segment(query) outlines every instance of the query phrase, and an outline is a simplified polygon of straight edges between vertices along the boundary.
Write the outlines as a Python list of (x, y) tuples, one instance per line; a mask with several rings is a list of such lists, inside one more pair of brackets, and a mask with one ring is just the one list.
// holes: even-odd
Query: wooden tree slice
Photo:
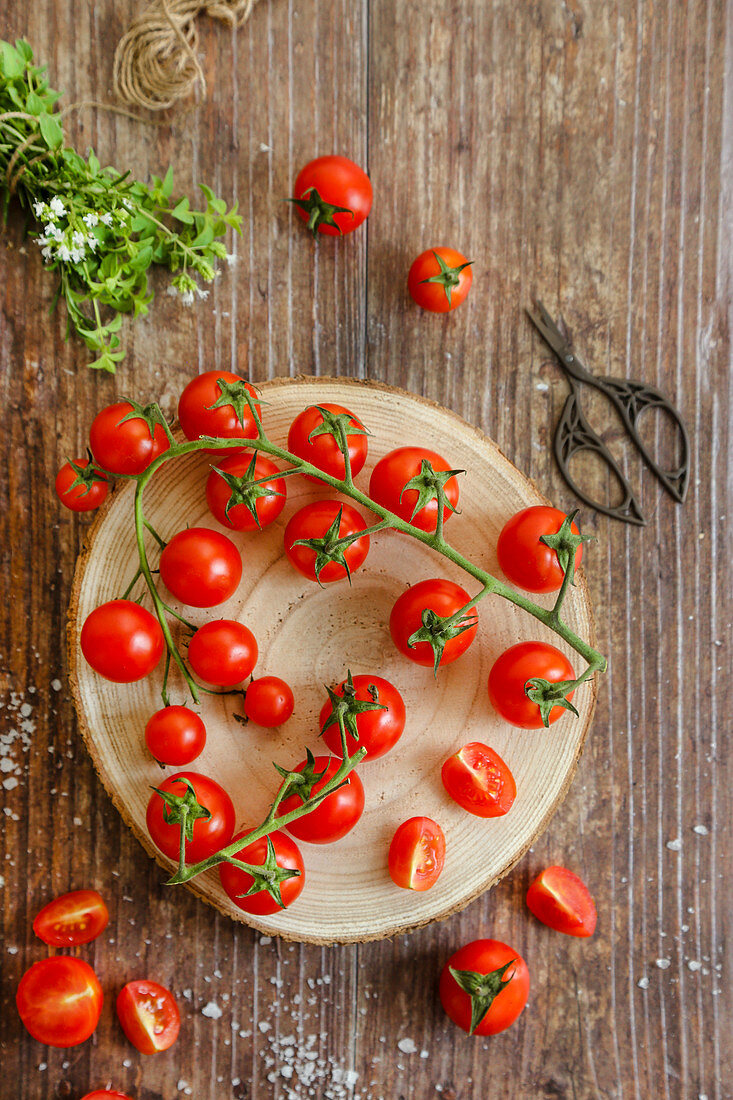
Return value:
[[(325, 697), (324, 685), (340, 681), (347, 672), (379, 674), (396, 683), (405, 699), (409, 719), (402, 739), (387, 756), (359, 767), (366, 793), (365, 814), (349, 836), (330, 846), (303, 844), (307, 884), (293, 908), (272, 917), (248, 918), (233, 906), (221, 888), (216, 871), (194, 880), (190, 887), (220, 910), (267, 933), (315, 943), (364, 941), (394, 935), (456, 912), (494, 884), (515, 864), (546, 825), (568, 791), (590, 722), (596, 697), (593, 683), (583, 685), (574, 698), (581, 717), (565, 716), (548, 730), (518, 731), (500, 720), (488, 703), (487, 680), (492, 663), (505, 648), (521, 640), (540, 639), (565, 647), (534, 619), (498, 597), (488, 597), (479, 604), (479, 636), (466, 654), (434, 677), (431, 670), (413, 665), (396, 651), (387, 629), (391, 606), (407, 585), (428, 577), (448, 577), (475, 593), (477, 583), (432, 551), (405, 536), (387, 532), (373, 538), (369, 556), (350, 587), (345, 582), (321, 588), (297, 574), (283, 553), (283, 530), (289, 516), (304, 503), (329, 493), (297, 476), (288, 479), (288, 503), (278, 522), (260, 533), (230, 534), (242, 551), (244, 575), (236, 595), (212, 615), (240, 619), (254, 631), (261, 652), (255, 674), (279, 675), (293, 685), (296, 713), (282, 728), (269, 731), (235, 722), (236, 700), (204, 697), (201, 710), (209, 735), (204, 754), (190, 767), (216, 778), (232, 795), (241, 827), (260, 822), (278, 784), (272, 761), (291, 766), (305, 757), (305, 745), (319, 751), (318, 714)], [(441, 453), (453, 467), (469, 471), (461, 480), (460, 514), (449, 518), (446, 537), (471, 560), (498, 574), (495, 546), (505, 519), (524, 506), (546, 502), (538, 491), (481, 432), (439, 406), (388, 386), (339, 379), (301, 378), (262, 384), (263, 416), (270, 438), (285, 445), (289, 424), (305, 406), (322, 402), (341, 403), (360, 416), (370, 431), (368, 465), (356, 481), (366, 489), (373, 463), (397, 445), (424, 445)], [(145, 813), (151, 787), (162, 775), (144, 746), (143, 732), (148, 716), (159, 707), (162, 666), (146, 681), (130, 685), (111, 684), (90, 670), (78, 649), (81, 624), (94, 607), (123, 593), (137, 566), (132, 524), (133, 484), (121, 483), (96, 520), (77, 566), (70, 611), (70, 680), (81, 729), (96, 768), (116, 807), (149, 853), (169, 868), (146, 834)], [(448, 798), (440, 781), (440, 767), (445, 758), (473, 739), (488, 743), (510, 764), (519, 789), (514, 807), (504, 818), (485, 820), (467, 814)], [(211, 457), (194, 455), (168, 464), (146, 488), (146, 515), (165, 539), (188, 524), (222, 529), (208, 512), (203, 491)], [(447, 865), (437, 885), (425, 894), (402, 890), (392, 884), (386, 869), (388, 844), (397, 825), (414, 814), (432, 817), (442, 825), (447, 839)], [(565, 602), (565, 618), (579, 635), (592, 639), (594, 624), (583, 574)], [(203, 624), (213, 612), (184, 609), (188, 618)], [(173, 702), (185, 701), (180, 682), (172, 680)]]

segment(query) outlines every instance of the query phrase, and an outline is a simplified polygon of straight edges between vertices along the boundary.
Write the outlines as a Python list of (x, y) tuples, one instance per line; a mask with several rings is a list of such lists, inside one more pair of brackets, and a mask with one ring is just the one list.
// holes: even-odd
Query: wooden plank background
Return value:
[[(240, 203), (246, 220), (235, 267), (221, 275), (209, 300), (185, 311), (162, 293), (147, 319), (123, 331), (129, 353), (116, 378), (89, 373), (78, 342), (64, 343), (64, 310), (48, 315), (54, 287), (15, 214), (0, 239), (0, 352), (6, 474), (1, 487), (3, 743), (13, 767), (3, 793), (1, 1095), (14, 1100), (74, 1099), (107, 1082), (141, 1100), (250, 1100), (300, 1096), (461, 1100), (536, 1097), (720, 1098), (731, 1096), (730, 989), (723, 949), (730, 931), (730, 788), (724, 770), (730, 721), (729, 527), (726, 523), (729, 412), (733, 158), (733, 5), (725, 0), (490, 0), (429, 5), (415, 0), (261, 0), (243, 31), (202, 24), (201, 56), (209, 84), (208, 100), (171, 114), (155, 129), (100, 111), (83, 111), (69, 125), (74, 142), (145, 178), (173, 163), (178, 190), (192, 195), (199, 180)], [(596, 372), (638, 376), (665, 389), (680, 405), (692, 433), (693, 471), (688, 503), (675, 507), (624, 446), (619, 427), (594, 405), (594, 418), (640, 492), (651, 523), (640, 531), (585, 513), (585, 529), (599, 536), (586, 555), (601, 647), (611, 658), (591, 736), (569, 797), (534, 850), (507, 880), (451, 921), (392, 942), (328, 949), (264, 942), (180, 891), (173, 894), (115, 814), (78, 738), (65, 684), (64, 623), (73, 565), (87, 525), (58, 506), (50, 485), (63, 456), (81, 452), (94, 411), (120, 394), (160, 398), (169, 412), (191, 371), (228, 367), (258, 379), (301, 372), (369, 376), (434, 397), (479, 425), (562, 507), (574, 505), (548, 449), (567, 387), (522, 315), (534, 290), (570, 320), (579, 346)], [(109, 996), (96, 1038), (71, 1052), (47, 1050), (24, 1035), (12, 999), (21, 972), (44, 953), (29, 929), (33, 914), (52, 895), (84, 884), (100, 889), (112, 902), (109, 935), (82, 951), (110, 993), (131, 977), (150, 973), (182, 994), (184, 1036), (168, 1055), (142, 1058), (122, 1039)], [(128, 0), (5, 0), (0, 35), (26, 35), (68, 100), (110, 99), (113, 48), (139, 4)], [(508, 940), (528, 958), (533, 984), (528, 1008), (515, 1028), (490, 1042), (466, 1038), (448, 1023), (437, 1002), (436, 977), (450, 950), (483, 934)], [(282, 200), (306, 159), (336, 150), (369, 167), (376, 203), (366, 228), (341, 242), (311, 242)], [(599, 903), (599, 931), (588, 944), (552, 934), (528, 916), (522, 898), (532, 876), (548, 862), (565, 862), (585, 875)], [(475, 261), (474, 289), (466, 305), (447, 319), (422, 314), (408, 300), (404, 276), (414, 254), (437, 243), (453, 243)], [(289, 1034), (300, 1059), (309, 1043), (322, 1076), (311, 1086), (279, 1075)], [(222, 1011), (218, 1020), (201, 1013), (210, 1002)], [(417, 1053), (397, 1048), (408, 1037)]]

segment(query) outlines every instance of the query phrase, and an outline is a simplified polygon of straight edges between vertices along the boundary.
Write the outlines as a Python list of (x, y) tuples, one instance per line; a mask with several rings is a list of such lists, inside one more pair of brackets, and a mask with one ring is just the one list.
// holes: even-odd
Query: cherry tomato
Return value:
[[(410, 648), (407, 640), (421, 627), (423, 611), (429, 609), (444, 618), (452, 616), (468, 603), (470, 598), (464, 589), (453, 581), (437, 578), (419, 582), (406, 590), (395, 602), (390, 617), (390, 630), (393, 641), (401, 653), (417, 664), (432, 667), (434, 663), (434, 653), (429, 641), (420, 641)], [(461, 633), (447, 641), (439, 662), (441, 666), (453, 662), (467, 650), (476, 635), (478, 618), (475, 608), (467, 612), (466, 616), (471, 625)]]
[[(490, 672), (488, 683), (489, 696), (492, 704), (501, 717), (511, 724), (521, 728), (540, 728), (543, 724), (538, 704), (529, 699), (525, 691), (525, 685), (534, 678), (541, 678), (553, 683), (576, 678), (573, 669), (567, 658), (554, 646), (541, 642), (524, 642), (512, 646), (497, 659)], [(551, 707), (549, 722), (554, 722), (566, 712), (560, 705)], [(572, 700), (573, 692), (568, 692), (567, 698)]]
[(371, 209), (373, 197), (372, 187), (368, 175), (356, 164), (344, 156), (328, 155), (311, 160), (300, 172), (295, 181), (293, 201), (300, 218), (307, 223), (313, 233), (319, 232), (327, 235), (336, 236), (352, 232), (366, 219)]
[(139, 680), (150, 674), (156, 667), (163, 653), (165, 646), (163, 634), (158, 621), (148, 610), (128, 599), (116, 599), (100, 605), (87, 616), (81, 631), (80, 644), (84, 657), (92, 668), (107, 680), (120, 683), (127, 683)]
[(132, 1100), (129, 1096), (116, 1090), (104, 1089), (99, 1089), (85, 1095), (81, 1100)]
[[(329, 794), (310, 812), (287, 825), (287, 831), (300, 840), (320, 844), (330, 843), (341, 839), (356, 825), (364, 809), (364, 790), (361, 782), (355, 771), (351, 771), (342, 786)], [(326, 768), (324, 775), (313, 787), (313, 793), (317, 794), (333, 777), (341, 765), (341, 760), (325, 757), (315, 757), (314, 767), (317, 773)], [(280, 813), (285, 814), (303, 805), (303, 799), (295, 792), (283, 800), (280, 806)], [(293, 771), (303, 771), (308, 764), (304, 760)]]
[(89, 470), (89, 460), (85, 458), (74, 459), (74, 466), (68, 460), (58, 472), (55, 482), (55, 491), (60, 501), (69, 509), (76, 512), (82, 512), (94, 510), (106, 499), (109, 489), (108, 479), (93, 467)]
[(125, 1035), (141, 1054), (150, 1055), (166, 1050), (176, 1041), (180, 1030), (180, 1014), (173, 994), (160, 984), (149, 980), (134, 980), (123, 986), (116, 1000), (116, 1012)]
[[(273, 831), (270, 836), (275, 853), (275, 860), (279, 868), (300, 871), (299, 876), (286, 879), (279, 884), (283, 904), (282, 908), (266, 888), (248, 896), (244, 896), (254, 882), (253, 876), (229, 863), (219, 864), (219, 875), (223, 889), (236, 906), (244, 912), (257, 915), (270, 915), (288, 907), (298, 898), (305, 884), (305, 869), (301, 853), (294, 841), (284, 831)], [(268, 853), (267, 838), (263, 837), (239, 849), (235, 857), (253, 865), (263, 865)]]
[(513, 775), (505, 762), (494, 750), (479, 742), (473, 742), (466, 745), (443, 763), (441, 778), (446, 791), (455, 802), (468, 812), (476, 816), (486, 818), (504, 816), (513, 805), (516, 795), (516, 786)]
[(423, 892), (435, 885), (443, 869), (446, 849), (445, 838), (441, 827), (431, 818), (417, 816), (409, 819), (402, 823), (395, 832), (389, 848), (388, 863), (389, 873), (394, 883), (401, 888)]
[[(255, 399), (255, 390), (248, 382), (233, 373), (225, 371), (208, 371), (197, 376), (188, 383), (181, 394), (178, 405), (178, 420), (187, 439), (194, 440), (204, 436), (223, 438), (253, 438), (257, 436), (257, 425), (248, 405), (244, 404), (241, 420), (232, 404), (227, 403), (226, 387), (242, 385)], [(240, 448), (212, 448), (209, 453), (241, 453)], [(260, 415), (260, 406), (256, 403), (257, 414)], [(237, 394), (232, 394), (232, 400), (237, 400)]]
[[(512, 1025), (525, 1007), (529, 991), (529, 973), (526, 963), (519, 954), (506, 944), (492, 939), (480, 939), (466, 945), (453, 954), (442, 971), (439, 984), (439, 994), (444, 1010), (457, 1025), (469, 1033), (483, 1036), (497, 1034)], [(476, 991), (477, 1015), (488, 1005), (488, 1009), (476, 1025), (472, 1027), (472, 996), (462, 988), (450, 970), (472, 974), (479, 980), (486, 975), (487, 981)], [(496, 972), (506, 967), (503, 976)]]
[[(347, 434), (348, 451), (352, 476), (356, 476), (364, 466), (367, 456), (368, 445), (366, 434), (351, 434), (351, 428), (364, 429), (362, 422), (343, 406), (337, 404), (323, 403), (319, 406), (310, 406), (300, 413), (291, 424), (288, 435), (288, 450), (335, 478), (342, 480), (345, 475), (344, 457), (333, 435), (328, 433), (311, 435), (325, 424), (322, 409), (334, 415), (348, 418), (344, 423)], [(309, 481), (318, 482), (317, 478), (305, 474)]]
[(16, 995), (16, 1004), (23, 1024), (33, 1037), (46, 1045), (65, 1048), (78, 1045), (88, 1039), (95, 1029), (100, 1017), (103, 999), (102, 988), (92, 968), (83, 960), (67, 956), (54, 956), (35, 963), (22, 976)]
[[(182, 771), (166, 778), (157, 789), (181, 798), (191, 795), (185, 779), (192, 785), (197, 802), (210, 812), (210, 817), (199, 816), (193, 823), (193, 839), (185, 842), (186, 863), (196, 863), (205, 859), (227, 845), (233, 836), (235, 825), (235, 812), (231, 799), (225, 790), (213, 780), (196, 772)], [(165, 801), (155, 790), (149, 800), (146, 816), (147, 827), (153, 841), (160, 850), (172, 860), (178, 861), (180, 842), (180, 823), (166, 821), (164, 815)]]
[(233, 687), (247, 678), (254, 669), (258, 656), (258, 647), (255, 637), (247, 627), (235, 620), (220, 619), (206, 623), (195, 632), (190, 641), (188, 649), (188, 658), (193, 672), (206, 682), (223, 687)]
[(471, 263), (459, 252), (454, 249), (445, 247), (437, 247), (423, 252), (413, 262), (408, 273), (408, 289), (413, 300), (424, 309), (431, 312), (444, 313), (455, 309), (467, 298), (472, 282), (472, 272)]
[(88, 943), (95, 939), (107, 926), (109, 919), (108, 909), (102, 897), (94, 890), (79, 890), (67, 893), (54, 899), (41, 909), (33, 922), (33, 932), (46, 944), (57, 947), (74, 946)]
[(292, 690), (288, 684), (280, 678), (272, 676), (265, 676), (251, 681), (246, 690), (244, 705), (245, 716), (256, 724), (265, 728), (270, 728), (281, 725), (291, 717), (294, 707), (294, 698)]
[[(408, 446), (395, 449), (380, 459), (374, 468), (370, 480), (370, 495), (374, 500), (406, 521), (425, 531), (436, 531), (438, 508), (437, 499), (429, 500), (413, 517), (413, 513), (419, 498), (418, 490), (403, 488), (410, 480), (421, 474), (423, 460), (429, 462), (436, 472), (448, 471), (451, 467), (438, 453), (419, 447)], [(451, 477), (443, 485), (448, 501), (453, 508), (457, 507), (459, 496), (459, 486), (456, 477)], [(453, 514), (447, 504), (443, 508), (444, 524)]]
[(275, 464), (266, 456), (257, 453), (253, 475), (255, 481), (265, 478), (272, 479), (250, 490), (259, 526), (246, 503), (242, 502), (230, 504), (232, 500), (237, 501), (238, 493), (226, 478), (244, 479), (248, 475), (251, 460), (248, 456), (234, 455), (217, 461), (206, 481), (206, 498), (209, 509), (214, 517), (225, 527), (241, 531), (248, 531), (266, 527), (277, 519), (286, 504), (287, 491), (285, 479), (278, 476), (280, 472)]
[[(380, 704), (384, 709), (365, 710), (355, 716), (358, 740), (347, 730), (346, 742), (350, 756), (360, 748), (366, 748), (367, 752), (363, 760), (374, 760), (388, 752), (397, 742), (404, 731), (406, 716), (404, 701), (396, 687), (387, 680), (378, 676), (358, 675), (353, 678), (354, 697), (356, 701)], [(325, 703), (320, 712), (319, 723), (324, 742), (330, 751), (338, 757), (342, 757), (340, 732), (337, 721), (325, 728), (326, 724), (334, 712), (330, 700)], [(346, 681), (342, 681), (334, 690), (335, 694), (343, 697), (345, 687), (349, 693)]]
[[(539, 540), (541, 536), (556, 534), (567, 516), (558, 509), (541, 505), (527, 508), (517, 513), (509, 519), (501, 531), (497, 545), (497, 551), (500, 567), (510, 582), (525, 590), (538, 593), (552, 592), (560, 588), (564, 578), (564, 572), (560, 565), (556, 551)], [(582, 546), (578, 546), (575, 557), (575, 569), (579, 567), (582, 557)], [(576, 524), (572, 522), (571, 529), (574, 534), (580, 534)]]
[(587, 887), (581, 878), (564, 867), (555, 865), (544, 869), (530, 886), (527, 895), (527, 904), (531, 912), (541, 921), (553, 929), (571, 936), (590, 937), (596, 931), (597, 913), (594, 901)]
[[(348, 571), (351, 575), (361, 566), (368, 554), (370, 540), (368, 535), (358, 538), (341, 551), (342, 561), (325, 560), (316, 577), (317, 551), (309, 546), (294, 545), (297, 540), (313, 539), (333, 542), (364, 530), (366, 525), (360, 513), (349, 504), (331, 500), (322, 500), (307, 504), (292, 516), (285, 529), (284, 544), (286, 554), (292, 565), (303, 575), (312, 580), (318, 579), (321, 584), (335, 582), (348, 576), (344, 561), (348, 567)], [(342, 515), (337, 530), (335, 524), (340, 511)]]
[(178, 705), (169, 705), (154, 713), (147, 722), (145, 729), (145, 740), (148, 748), (157, 761), (165, 765), (181, 766), (189, 764), (200, 755), (206, 745), (206, 728), (200, 716), (186, 706)]
[(227, 536), (207, 528), (193, 527), (178, 532), (167, 544), (161, 553), (159, 565), (161, 579), (173, 596), (181, 602), (193, 607), (207, 608), (219, 605), (231, 597), (240, 583), (242, 572), (242, 560), (238, 549)]
[(136, 475), (141, 473), (161, 454), (169, 448), (169, 440), (162, 425), (156, 424), (152, 432), (144, 418), (135, 415), (130, 419), (124, 419), (135, 410), (131, 403), (122, 401), (103, 408), (93, 420), (90, 430), (90, 446), (96, 464), (115, 474)]

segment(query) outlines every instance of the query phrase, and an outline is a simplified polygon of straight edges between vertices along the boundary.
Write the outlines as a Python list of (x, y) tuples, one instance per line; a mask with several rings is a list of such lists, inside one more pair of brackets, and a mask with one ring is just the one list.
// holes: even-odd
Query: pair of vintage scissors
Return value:
[[(680, 503), (684, 501), (689, 483), (689, 440), (684, 424), (678, 411), (664, 394), (645, 383), (613, 377), (596, 377), (589, 372), (575, 354), (569, 340), (555, 323), (540, 301), (534, 300), (535, 310), (527, 309), (528, 315), (540, 334), (556, 355), (568, 379), (571, 389), (555, 432), (554, 451), (560, 470), (571, 489), (588, 506), (613, 518), (637, 525), (644, 525), (646, 520), (630, 485), (613, 456), (586, 419), (580, 404), (580, 385), (590, 385), (609, 398), (619, 414), (630, 437), (647, 465), (668, 492)], [(581, 451), (595, 452), (616, 476), (623, 490), (624, 498), (620, 504), (612, 506), (593, 500), (576, 484), (569, 471), (570, 459)], [(679, 465), (670, 471), (662, 469), (647, 449), (637, 429), (637, 423), (642, 411), (656, 408), (664, 409), (672, 419), (678, 436)]]

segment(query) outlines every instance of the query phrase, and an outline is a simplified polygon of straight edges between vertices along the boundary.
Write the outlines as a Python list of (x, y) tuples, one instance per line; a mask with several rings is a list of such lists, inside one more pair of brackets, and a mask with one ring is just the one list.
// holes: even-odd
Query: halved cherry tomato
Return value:
[[(319, 568), (318, 550), (309, 546), (295, 545), (298, 540), (317, 540), (327, 544), (333, 544), (338, 540), (365, 530), (366, 524), (358, 511), (347, 503), (331, 500), (321, 500), (307, 504), (292, 516), (285, 529), (284, 544), (286, 555), (293, 566), (304, 576), (312, 580), (318, 579), (322, 584), (338, 581), (353, 573), (362, 565), (368, 554), (370, 542), (368, 534), (358, 538), (340, 550), (340, 561), (325, 559)], [(339, 526), (335, 525), (340, 513)]]
[[(344, 457), (334, 436), (326, 432), (316, 435), (325, 423), (322, 409), (336, 417), (341, 416), (346, 430), (348, 451), (352, 476), (356, 476), (364, 466), (367, 456), (368, 445), (363, 423), (342, 405), (323, 403), (318, 406), (310, 406), (300, 413), (291, 424), (288, 435), (288, 450), (335, 478), (342, 480), (345, 475)], [(311, 481), (318, 482), (317, 478), (310, 475), (304, 475)], [(360, 430), (352, 434), (354, 428)]]
[(187, 765), (197, 758), (204, 749), (206, 741), (206, 728), (200, 716), (184, 705), (169, 705), (154, 713), (147, 722), (145, 729), (145, 738), (148, 749), (159, 763), (177, 766)]
[(116, 1001), (116, 1012), (125, 1035), (141, 1054), (151, 1055), (166, 1050), (176, 1041), (180, 1030), (180, 1014), (173, 994), (161, 984), (145, 979), (128, 982), (121, 990)]
[(247, 687), (244, 702), (245, 716), (256, 724), (265, 728), (272, 728), (280, 725), (291, 717), (294, 707), (294, 696), (291, 688), (284, 680), (273, 676), (265, 676), (251, 681)]
[(188, 659), (193, 671), (205, 681), (223, 687), (233, 687), (247, 678), (254, 669), (258, 656), (258, 647), (255, 637), (247, 627), (235, 620), (220, 619), (207, 622), (194, 633), (188, 646)]
[(16, 995), (17, 1008), (24, 1026), (35, 1039), (50, 1046), (66, 1048), (82, 1043), (93, 1033), (99, 1020), (103, 1001), (102, 988), (92, 968), (81, 959), (67, 956), (54, 956), (35, 963), (22, 976)]
[(355, 163), (344, 156), (326, 155), (311, 160), (299, 173), (295, 181), (293, 199), (298, 216), (307, 223), (311, 231), (333, 236), (344, 235), (354, 231), (367, 217), (371, 209), (373, 197), (371, 182), (365, 172)]
[[(429, 462), (436, 474), (452, 469), (443, 457), (437, 453), (421, 447), (406, 446), (394, 449), (377, 462), (371, 474), (369, 492), (374, 500), (406, 521), (425, 531), (435, 531), (438, 512), (437, 498), (431, 499), (412, 516), (419, 499), (419, 490), (415, 488), (405, 489), (405, 484), (422, 473), (422, 462)], [(459, 485), (456, 477), (452, 476), (446, 480), (443, 486), (450, 508), (447, 503), (442, 511), (445, 524), (457, 506), (459, 497)]]
[[(430, 609), (443, 618), (451, 617), (469, 602), (468, 593), (460, 586), (452, 581), (438, 578), (419, 582), (406, 590), (394, 603), (390, 617), (390, 630), (393, 641), (401, 653), (417, 664), (432, 667), (434, 663), (434, 650), (428, 641), (419, 641), (413, 646), (408, 645), (408, 639), (423, 625), (422, 618), (424, 610)], [(476, 635), (478, 618), (475, 608), (467, 612), (468, 628), (446, 642), (439, 662), (441, 666), (453, 662), (467, 650)]]
[[(227, 394), (227, 387), (242, 391), (246, 389), (253, 398), (257, 397), (253, 387), (241, 377), (226, 371), (208, 371), (197, 376), (188, 383), (181, 394), (178, 405), (178, 420), (187, 439), (192, 440), (205, 436), (239, 439), (253, 438), (257, 436), (257, 425), (249, 407), (245, 402), (240, 419), (233, 404), (229, 403), (229, 399), (237, 402), (241, 394)], [(240, 453), (245, 448), (211, 448), (209, 453)], [(255, 408), (260, 416), (260, 406), (255, 401)]]
[[(285, 506), (287, 497), (286, 480), (279, 476), (279, 468), (266, 456), (257, 454), (251, 480), (260, 481), (265, 478), (270, 479), (257, 486), (238, 492), (229, 479), (244, 479), (245, 484), (250, 473), (251, 457), (238, 455), (223, 458), (215, 463), (206, 483), (206, 499), (210, 511), (223, 526), (240, 531), (248, 531), (266, 527), (277, 519)], [(257, 521), (246, 503), (247, 492), (255, 510)]]
[(233, 595), (241, 579), (242, 571), (242, 560), (238, 549), (226, 535), (208, 528), (192, 527), (183, 530), (174, 535), (162, 551), (159, 562), (160, 576), (168, 590), (182, 603), (199, 608), (209, 608), (223, 603)]
[(162, 424), (156, 424), (152, 432), (144, 418), (135, 414), (135, 409), (131, 403), (122, 401), (103, 408), (93, 420), (90, 430), (90, 446), (96, 464), (115, 474), (138, 475), (171, 446)]
[[(187, 799), (192, 798), (188, 784), (192, 786), (195, 799), (211, 816), (198, 816), (194, 821), (192, 839), (185, 842), (186, 863), (196, 863), (205, 859), (227, 845), (233, 836), (236, 821), (234, 807), (229, 795), (217, 782), (196, 772), (182, 771), (166, 778), (157, 789), (172, 795)], [(171, 859), (177, 861), (179, 857), (181, 828), (180, 821), (166, 821), (171, 811), (157, 790), (152, 793), (147, 807), (146, 820), (148, 830), (153, 841), (160, 850)]]
[[(540, 541), (541, 537), (557, 533), (567, 516), (557, 508), (540, 505), (527, 508), (517, 513), (509, 519), (501, 531), (497, 544), (497, 551), (500, 568), (510, 582), (527, 591), (545, 593), (559, 590), (564, 578), (564, 570), (560, 567), (557, 551)], [(575, 553), (575, 569), (580, 566), (583, 551), (582, 544)], [(580, 534), (576, 524), (572, 522), (571, 529), (574, 535)]]
[[(576, 678), (573, 669), (567, 658), (553, 646), (542, 642), (524, 642), (512, 646), (497, 659), (489, 674), (488, 687), (491, 703), (500, 715), (509, 723), (520, 728), (539, 728), (543, 725), (539, 706), (526, 695), (525, 686), (531, 680), (539, 678), (555, 683)], [(559, 705), (553, 706), (549, 714), (549, 723), (554, 722), (567, 712)], [(572, 699), (574, 693), (570, 691), (567, 696), (568, 700)]]
[(108, 908), (100, 894), (93, 890), (80, 890), (67, 893), (54, 899), (40, 910), (33, 922), (33, 932), (46, 944), (57, 947), (74, 946), (92, 942), (106, 927), (109, 920)]
[(471, 262), (455, 249), (441, 246), (422, 252), (413, 262), (408, 273), (408, 289), (413, 300), (424, 309), (431, 312), (444, 313), (455, 309), (467, 298), (472, 282), (472, 273)]
[(109, 483), (106, 477), (94, 469), (89, 470), (89, 460), (85, 458), (74, 459), (74, 466), (68, 461), (60, 468), (55, 481), (55, 491), (60, 501), (69, 509), (76, 512), (91, 511), (100, 506), (109, 492)]
[(409, 819), (400, 825), (393, 836), (389, 849), (388, 860), (389, 873), (394, 883), (401, 888), (410, 889), (420, 892), (430, 889), (437, 881), (443, 869), (446, 847), (444, 834), (440, 826), (431, 818), (418, 816)]
[[(254, 881), (253, 875), (229, 863), (220, 863), (219, 874), (223, 889), (236, 906), (244, 912), (259, 915), (270, 915), (288, 907), (298, 898), (305, 884), (305, 869), (301, 853), (294, 841), (285, 832), (277, 830), (269, 834), (273, 845), (277, 867), (288, 870), (297, 870), (299, 875), (284, 880), (279, 884), (282, 901), (282, 908), (267, 889), (262, 889), (245, 897)], [(268, 853), (267, 838), (263, 837), (237, 851), (236, 858), (255, 866), (264, 864)]]
[[(497, 1034), (513, 1024), (526, 1005), (530, 983), (527, 965), (519, 953), (503, 942), (491, 939), (482, 939), (471, 942), (453, 954), (442, 971), (439, 984), (439, 995), (446, 1013), (458, 1026), (469, 1033), (483, 1036)], [(462, 988), (457, 977), (472, 989), (472, 995)]]
[[(365, 802), (363, 785), (353, 769), (342, 785), (328, 795), (309, 813), (286, 825), (287, 831), (300, 840), (322, 844), (334, 842), (342, 838), (355, 826), (362, 814)], [(312, 793), (317, 794), (333, 777), (341, 765), (341, 760), (325, 757), (315, 757), (314, 768), (317, 773), (325, 769), (324, 775), (313, 786)], [(303, 799), (295, 792), (283, 800), (279, 808), (280, 814), (286, 814), (303, 805)], [(303, 761), (293, 771), (303, 771), (307, 766), (307, 761)]]
[(593, 899), (583, 880), (565, 867), (554, 865), (543, 870), (530, 886), (527, 895), (527, 904), (530, 910), (538, 919), (551, 928), (570, 936), (589, 937), (593, 935), (597, 921), (597, 910)]
[(81, 1100), (132, 1100), (129, 1096), (116, 1090), (104, 1089), (99, 1089), (85, 1095)]
[[(377, 759), (389, 751), (398, 741), (404, 730), (406, 718), (405, 704), (397, 688), (382, 676), (358, 675), (352, 678), (353, 697), (356, 702), (376, 703), (385, 709), (369, 709), (357, 714), (354, 719), (358, 736), (358, 740), (346, 729), (347, 748), (350, 755), (362, 747), (367, 750), (364, 761)], [(319, 726), (322, 731), (323, 741), (334, 755), (340, 758), (342, 754), (341, 740), (338, 722), (335, 721), (326, 728), (326, 724), (333, 714), (333, 706), (329, 699), (322, 707), (319, 718)], [(337, 696), (351, 695), (347, 681), (343, 681), (333, 689)]]
[(104, 678), (113, 682), (128, 683), (144, 678), (154, 670), (162, 656), (165, 645), (163, 634), (158, 620), (146, 609), (134, 602), (126, 599), (117, 599), (101, 605), (88, 614), (81, 631), (80, 643), (83, 654), (89, 665)]
[(471, 742), (445, 761), (441, 773), (442, 782), (447, 792), (454, 801), (471, 814), (486, 818), (502, 816), (507, 813), (513, 804), (516, 796), (516, 785), (509, 767), (493, 749), (479, 742)]

